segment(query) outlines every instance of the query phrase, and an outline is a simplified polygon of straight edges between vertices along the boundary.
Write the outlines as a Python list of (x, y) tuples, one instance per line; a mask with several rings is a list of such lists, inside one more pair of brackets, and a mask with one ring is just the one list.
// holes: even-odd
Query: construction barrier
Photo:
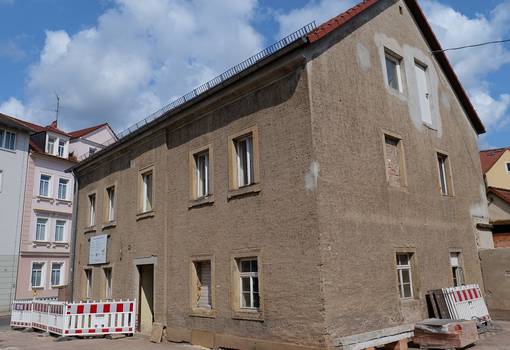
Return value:
[(470, 284), (472, 285), (467, 285), (449, 288), (443, 288), (442, 291), (450, 314), (450, 318), (458, 320), (473, 320), (473, 319), (485, 322), (491, 321), (491, 319), (486, 304), (479, 286), (476, 284)]
[(11, 327), (30, 327), (62, 336), (85, 336), (113, 334), (132, 334), (135, 332), (136, 320), (135, 314), (136, 306), (136, 300), (129, 300), (67, 303), (67, 302), (33, 300), (34, 301), (14, 301), (13, 304), (11, 319)]

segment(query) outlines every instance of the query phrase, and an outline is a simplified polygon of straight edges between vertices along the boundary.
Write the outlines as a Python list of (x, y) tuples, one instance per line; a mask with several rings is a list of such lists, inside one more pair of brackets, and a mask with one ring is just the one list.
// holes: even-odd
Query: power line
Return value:
[(468, 48), (471, 48), (478, 47), (491, 44), (497, 44), (501, 43), (510, 42), (510, 38), (508, 39), (501, 40), (495, 41), (491, 41), (475, 44), (458, 47), (449, 48), (441, 50), (436, 50), (432, 51), (433, 54), (443, 52), (457, 50)]

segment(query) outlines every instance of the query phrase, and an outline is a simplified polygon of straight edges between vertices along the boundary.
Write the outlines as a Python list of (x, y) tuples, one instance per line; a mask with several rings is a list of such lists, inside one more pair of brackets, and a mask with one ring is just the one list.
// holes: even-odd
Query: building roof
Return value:
[(82, 129), (70, 132), (69, 131), (69, 135), (73, 138), (79, 138), (89, 134), (101, 128), (106, 126), (109, 127), (109, 124), (107, 123), (103, 123), (98, 125), (87, 128)]
[[(485, 128), (448, 60), (442, 48), (418, 3), (417, 0), (404, 0), (411, 13), (441, 68), (448, 79), (466, 114), (473, 127), (479, 135), (485, 132)], [(379, 0), (365, 0), (357, 5), (329, 20), (303, 35), (301, 45), (310, 45), (322, 39), (332, 32), (340, 28), (375, 5), (383, 2)], [(246, 71), (252, 72), (260, 69), (270, 62), (278, 50), (273, 51), (268, 49), (261, 52), (270, 51), (272, 55), (265, 57), (263, 61), (257, 61), (256, 68), (252, 65), (244, 66), (234, 74), (228, 75), (229, 79), (223, 81), (223, 75), (212, 80), (212, 87), (204, 90), (200, 86), (198, 93), (194, 90), (191, 97), (185, 96), (184, 103), (178, 104), (179, 109), (189, 107), (203, 98), (204, 93), (211, 94), (225, 88), (237, 80), (239, 76), (246, 75)], [(155, 118), (148, 121), (146, 120), (136, 125), (135, 129), (122, 136), (116, 142), (96, 153), (85, 161), (80, 163), (80, 167), (96, 159), (106, 152), (125, 142), (170, 116), (175, 111), (171, 104), (162, 108), (163, 113)], [(219, 78), (222, 82), (219, 86), (216, 82)], [(291, 40), (284, 39), (290, 45)], [(245, 62), (252, 60), (248, 58)]]
[(0, 122), (9, 126), (12, 127), (24, 130), (28, 132), (31, 132), (32, 130), (26, 123), (8, 115), (0, 113)]
[(495, 187), (488, 187), (488, 188), (487, 192), (495, 195), (505, 202), (506, 203), (510, 205), (510, 190), (506, 189), (499, 188)]
[(510, 148), (498, 148), (500, 149), (496, 149), (484, 150), (480, 151), (480, 158), (482, 170), (482, 171), (485, 175), (507, 150), (510, 150)]

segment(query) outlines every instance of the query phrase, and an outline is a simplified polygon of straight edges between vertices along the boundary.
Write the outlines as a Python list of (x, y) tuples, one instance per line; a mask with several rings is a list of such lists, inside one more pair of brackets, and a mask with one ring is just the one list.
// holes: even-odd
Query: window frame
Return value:
[[(432, 106), (431, 102), (432, 94), (430, 90), (431, 87), (429, 73), (429, 69), (428, 65), (414, 57), (414, 71), (416, 83), (416, 91), (418, 98), (418, 103), (420, 115), (420, 119), (422, 123), (432, 128), (434, 122), (434, 118), (432, 114)], [(420, 89), (418, 76), (417, 69), (421, 69), (424, 73), (424, 87), (427, 92), (424, 100), (420, 95)], [(430, 117), (429, 121), (423, 113), (423, 108), (427, 108), (428, 112), (428, 117)], [(426, 106), (422, 106), (422, 101), (424, 102), (426, 99)]]
[[(115, 223), (116, 219), (116, 214), (117, 192), (117, 184), (115, 183), (110, 185), (105, 188), (104, 215), (105, 220), (104, 220), (106, 224), (110, 224)], [(111, 197), (111, 193), (113, 190), (113, 200)]]
[[(437, 168), (439, 191), (442, 197), (450, 197), (454, 196), (454, 189), (452, 171), (450, 157), (446, 152), (440, 150), (436, 150), (435, 155), (435, 160)], [(445, 188), (443, 188), (442, 175), (444, 179)], [(441, 164), (441, 160), (443, 161)]]
[[(54, 242), (65, 242), (66, 240), (66, 236), (67, 220), (66, 220), (59, 218), (55, 220), (55, 224), (54, 237)], [(62, 238), (61, 240), (57, 240), (57, 227), (60, 227), (58, 226), (62, 226)], [(60, 222), (62, 222), (65, 224), (61, 225), (57, 224)]]
[[(45, 173), (40, 173), (39, 180), (39, 188), (38, 195), (39, 197), (48, 198), (52, 198), (53, 193), (52, 192), (52, 175)], [(42, 181), (43, 176), (50, 178), (47, 181), (47, 195), (41, 194), (41, 186), (43, 179)]]
[[(88, 227), (92, 228), (96, 226), (97, 222), (97, 192), (92, 192), (87, 195), (88, 216)], [(93, 198), (94, 198), (94, 202), (93, 204), (91, 200)]]
[[(189, 153), (189, 184), (190, 202), (198, 202), (202, 203), (204, 201), (209, 202), (213, 202), (213, 194), (214, 180), (213, 169), (214, 164), (212, 144), (209, 144), (202, 147), (192, 149)], [(198, 157), (202, 156), (207, 153), (207, 169), (205, 174), (206, 182), (206, 193), (200, 193), (199, 188), (199, 180)]]
[[(50, 266), (50, 285), (52, 288), (65, 286), (65, 285), (64, 270), (65, 272), (64, 266), (65, 262), (63, 261), (51, 261)], [(59, 273), (59, 283), (54, 285), (53, 280), (53, 270), (54, 272), (53, 266), (58, 264), (59, 266), (60, 264)]]
[(84, 292), (85, 299), (91, 299), (93, 294), (93, 269), (91, 268), (84, 268), (85, 282), (85, 294)]
[[(4, 145), (0, 144), (0, 147), (6, 149), (4, 150), (14, 151), (16, 150), (17, 142), (17, 133), (13, 131), (5, 129), (4, 130), (3, 140), (3, 144)], [(8, 146), (8, 140), (12, 141), (12, 149), (10, 143)], [(7, 136), (11, 135), (10, 136), (10, 137)]]
[[(505, 168), (506, 172), (510, 174), (510, 162), (505, 162)], [(0, 192), (1, 190), (1, 185), (0, 187)]]
[(105, 294), (105, 299), (110, 300), (114, 299), (113, 298), (113, 269), (110, 265), (110, 267), (105, 267), (101, 270), (103, 270), (105, 284), (105, 288), (104, 292)]
[[(382, 130), (383, 153), (385, 170), (386, 180), (388, 185), (394, 188), (400, 188), (404, 189), (408, 187), (407, 171), (406, 166), (405, 153), (405, 149), (404, 142), (401, 136), (393, 132), (386, 130)], [(386, 139), (392, 139), (398, 141), (397, 147), (399, 151), (400, 171), (400, 186), (391, 185), (390, 180), (390, 176), (388, 172), (388, 156), (386, 148)]]
[[(415, 252), (407, 251), (398, 251), (394, 254), (394, 258), (397, 275), (397, 284), (399, 295), (399, 299), (404, 301), (416, 299), (417, 295), (416, 289), (414, 272), (415, 268), (415, 262), (414, 260), (415, 256)], [(399, 261), (398, 256), (403, 256), (408, 255), (408, 264), (403, 265), (399, 265)], [(409, 283), (404, 283), (402, 273), (403, 269), (409, 271)], [(409, 284), (410, 288), (411, 296), (405, 296), (405, 292), (404, 285)]]
[[(69, 188), (69, 184), (71, 183), (70, 179), (61, 177), (59, 177), (58, 184), (57, 195), (57, 199), (63, 201), (70, 201)], [(65, 194), (64, 198), (62, 198), (60, 197), (61, 181), (65, 181)]]
[[(46, 262), (42, 261), (32, 261), (31, 264), (30, 282), (29, 285), (31, 290), (38, 289), (45, 289), (45, 277), (46, 275), (45, 270)], [(41, 265), (40, 272), (41, 272), (40, 277), (40, 285), (33, 285), (33, 282), (34, 264), (39, 264)]]
[[(198, 255), (190, 257), (190, 316), (207, 317), (215, 318), (216, 314), (216, 306), (215, 283), (215, 264), (214, 255)], [(199, 278), (198, 274), (197, 263), (209, 262), (211, 271), (210, 282), (210, 308), (200, 307), (196, 299), (198, 291), (198, 284)]]
[[(260, 166), (259, 135), (257, 126), (251, 126), (253, 127), (246, 128), (236, 133), (229, 136), (228, 148), (229, 160), (229, 191), (236, 191), (251, 187), (260, 183)], [(251, 177), (249, 183), (241, 185), (239, 179), (239, 165), (238, 148), (237, 143), (251, 136)]]
[[(155, 169), (154, 164), (146, 167), (139, 169), (138, 174), (139, 181), (138, 182), (139, 186), (138, 193), (139, 193), (138, 198), (138, 214), (146, 214), (154, 212), (155, 204)], [(145, 195), (148, 193), (146, 182), (143, 179), (150, 173), (152, 178), (150, 208), (146, 207), (146, 201), (149, 197)]]
[[(451, 271), (451, 275), (454, 288), (455, 287), (465, 285), (465, 275), (463, 265), (463, 255), (461, 250), (450, 250), (449, 253), (449, 264)], [(452, 255), (456, 255), (457, 262), (457, 266), (452, 265)], [(462, 274), (462, 281), (459, 282), (457, 274), (457, 270), (455, 268), (459, 269), (461, 274)]]
[[(403, 94), (404, 92), (403, 81), (402, 77), (403, 63), (403, 57), (388, 48), (384, 47), (384, 69), (386, 84), (387, 87), (393, 91)], [(388, 60), (395, 64), (395, 70), (396, 76), (397, 88), (391, 86), (388, 74), (388, 69), (387, 62)]]
[[(49, 223), (50, 221), (48, 217), (36, 217), (36, 224), (35, 237), (34, 241), (37, 242), (47, 242), (49, 241), (48, 236), (48, 229)], [(44, 238), (42, 239), (38, 239), (38, 232), (40, 232), (39, 229), (40, 226), (44, 226)], [(45, 224), (40, 224), (39, 222), (40, 220), (45, 222), (43, 223)]]
[[(259, 321), (264, 321), (264, 281), (262, 251), (259, 249), (247, 249), (232, 252), (231, 255), (231, 296), (232, 318), (237, 319)], [(259, 308), (252, 308), (242, 307), (242, 292), (240, 268), (240, 261), (257, 260), (257, 266), (258, 289), (259, 301)]]

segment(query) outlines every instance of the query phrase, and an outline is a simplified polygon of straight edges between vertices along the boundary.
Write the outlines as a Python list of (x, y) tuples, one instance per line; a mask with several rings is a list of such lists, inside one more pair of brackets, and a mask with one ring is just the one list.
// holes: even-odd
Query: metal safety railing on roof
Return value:
[[(297, 40), (305, 36), (316, 28), (315, 20), (305, 26), (287, 36), (256, 54), (227, 70), (209, 81), (163, 107), (137, 123), (118, 133), (115, 138), (110, 139), (103, 144), (109, 146), (119, 141), (144, 126), (166, 114), (168, 112), (190, 101), (227, 80), (247, 69), (264, 59), (286, 47)], [(86, 153), (78, 157), (78, 161), (82, 161), (93, 154)], [(94, 154), (100, 153), (100, 150)]]

